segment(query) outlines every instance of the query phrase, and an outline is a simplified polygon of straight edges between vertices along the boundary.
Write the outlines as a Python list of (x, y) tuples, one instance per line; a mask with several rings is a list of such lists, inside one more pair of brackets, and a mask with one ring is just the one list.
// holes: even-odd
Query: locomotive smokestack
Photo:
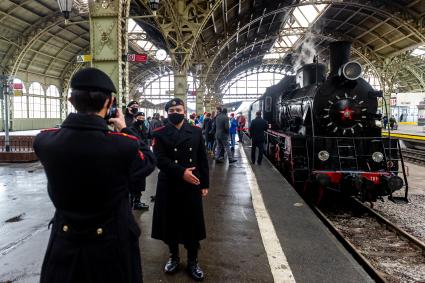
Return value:
[(338, 41), (330, 43), (329, 47), (330, 51), (330, 71), (329, 76), (334, 76), (338, 75), (338, 71), (342, 65), (348, 62), (350, 57), (351, 43), (352, 42), (342, 41)]

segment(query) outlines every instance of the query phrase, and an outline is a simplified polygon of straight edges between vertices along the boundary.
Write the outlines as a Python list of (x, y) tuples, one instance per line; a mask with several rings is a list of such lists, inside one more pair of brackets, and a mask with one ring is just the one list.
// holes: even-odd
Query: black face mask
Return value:
[(130, 112), (135, 115), (136, 114), (139, 112), (138, 109), (139, 108), (131, 108)]
[(184, 114), (172, 113), (173, 114), (168, 114), (168, 119), (172, 124), (176, 125), (180, 123), (184, 118), (185, 117)]

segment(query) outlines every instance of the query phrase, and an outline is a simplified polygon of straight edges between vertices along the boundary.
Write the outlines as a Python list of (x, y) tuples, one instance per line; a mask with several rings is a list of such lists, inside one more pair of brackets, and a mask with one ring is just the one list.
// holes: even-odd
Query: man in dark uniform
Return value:
[[(147, 121), (145, 119), (145, 112), (138, 112), (135, 116), (136, 121), (133, 123), (132, 128), (140, 139), (146, 146), (150, 143), (148, 141), (150, 137), (150, 128)], [(141, 201), (142, 192), (146, 190), (146, 179), (143, 179), (141, 187), (134, 187), (130, 194), (131, 202), (133, 209), (138, 210), (145, 210), (149, 209), (149, 205), (142, 202)]]
[[(70, 113), (59, 129), (43, 131), (35, 138), (34, 148), (47, 174), (49, 196), (56, 208), (49, 242), (42, 267), (40, 283), (79, 282), (139, 283), (143, 281), (139, 245), (140, 230), (133, 217), (129, 203), (129, 192), (131, 188), (140, 186), (140, 182), (154, 170), (155, 160), (153, 153), (134, 136), (132, 131), (126, 127), (124, 117), (120, 109), (112, 120), (107, 116), (114, 116), (110, 110), (114, 99), (112, 95), (116, 90), (112, 81), (106, 74), (96, 68), (87, 68), (75, 73), (70, 83), (72, 90), (70, 101), (78, 113)], [(114, 125), (117, 132), (112, 132), (108, 129), (107, 120)]]
[(268, 126), (267, 121), (261, 118), (261, 112), (259, 111), (257, 112), (256, 113), (256, 117), (251, 123), (249, 130), (252, 142), (251, 154), (251, 158), (252, 164), (255, 164), (256, 160), (256, 149), (257, 147), (259, 151), (258, 156), (258, 165), (261, 165), (263, 156), (265, 139), (264, 132), (267, 130)]
[(126, 125), (127, 127), (131, 127), (136, 121), (136, 117), (135, 117), (139, 111), (139, 103), (136, 101), (130, 101), (127, 106), (125, 113), (125, 119)]
[(153, 149), (158, 162), (159, 173), (153, 217), (152, 237), (163, 241), (169, 246), (170, 257), (165, 267), (165, 272), (170, 274), (176, 272), (179, 266), (179, 244), (183, 244), (187, 250), (188, 258), (187, 271), (194, 280), (203, 280), (204, 274), (198, 264), (197, 257), (200, 240), (205, 239), (206, 235), (203, 212), (202, 198), (208, 194), (209, 180), (209, 172), (207, 156), (201, 128), (189, 125), (185, 119), (185, 108), (182, 99), (175, 98), (166, 104), (165, 109), (168, 114), (168, 123), (163, 127), (153, 132)]

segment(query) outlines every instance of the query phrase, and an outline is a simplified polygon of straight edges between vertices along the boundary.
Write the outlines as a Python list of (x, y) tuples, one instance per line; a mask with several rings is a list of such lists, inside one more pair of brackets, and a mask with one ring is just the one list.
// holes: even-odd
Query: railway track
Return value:
[(421, 150), (407, 148), (402, 150), (403, 158), (408, 161), (418, 164), (423, 165), (425, 165), (425, 151)]
[(320, 209), (314, 206), (313, 208), (319, 216), (330, 229), (343, 244), (363, 266), (370, 275), (378, 282), (425, 282), (425, 244), (413, 236), (404, 231), (387, 219), (366, 205), (353, 198), (349, 200), (349, 209), (340, 207), (329, 209)]

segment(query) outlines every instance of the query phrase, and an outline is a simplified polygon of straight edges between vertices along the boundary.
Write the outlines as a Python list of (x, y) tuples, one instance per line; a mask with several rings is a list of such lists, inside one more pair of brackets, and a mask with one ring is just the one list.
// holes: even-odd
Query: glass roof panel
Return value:
[[(287, 54), (282, 50), (282, 47), (289, 48), (296, 44), (303, 36), (291, 34), (291, 29), (296, 28), (308, 28), (321, 16), (323, 12), (328, 6), (327, 4), (315, 5), (308, 5), (303, 5), (293, 9), (288, 21), (285, 25), (280, 35), (276, 41), (270, 52), (265, 55), (263, 59), (275, 59), (280, 58), (285, 56)], [(311, 0), (303, 0), (299, 3), (307, 3)]]

